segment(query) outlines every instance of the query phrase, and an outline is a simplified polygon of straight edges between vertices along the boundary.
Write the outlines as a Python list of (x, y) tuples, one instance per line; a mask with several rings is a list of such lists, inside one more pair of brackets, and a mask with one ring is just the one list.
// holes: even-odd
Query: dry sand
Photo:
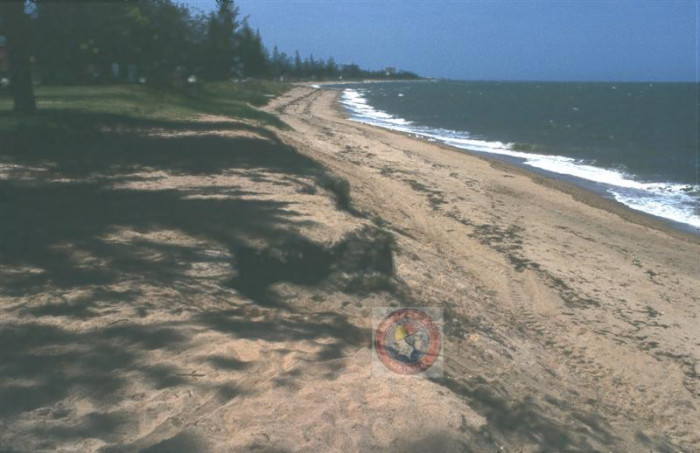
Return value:
[[(299, 87), (269, 104), (291, 128), (263, 134), (216, 117), (201, 119), (218, 127), (149, 134), (165, 151), (197, 152), (203, 168), (147, 160), (116, 175), (94, 174), (84, 181), (49, 180), (41, 166), (9, 162), (0, 168), (0, 181), (28, 191), (54, 184), (33, 198), (23, 193), (23, 203), (61, 195), (64, 184), (100, 184), (100, 197), (86, 191), (77, 209), (73, 191), (29, 219), (48, 226), (37, 234), (60, 230), (21, 260), (0, 262), (0, 451), (491, 451), (526, 452), (583, 451), (700, 451), (699, 302), (700, 246), (696, 237), (680, 234), (601, 199), (503, 165), (398, 134), (348, 121), (337, 107), (337, 92)], [(445, 376), (441, 379), (389, 379), (371, 376), (371, 306), (436, 306), (445, 309)], [(344, 200), (345, 187), (333, 174), (349, 181), (351, 205)], [(99, 229), (90, 223), (98, 211)]]

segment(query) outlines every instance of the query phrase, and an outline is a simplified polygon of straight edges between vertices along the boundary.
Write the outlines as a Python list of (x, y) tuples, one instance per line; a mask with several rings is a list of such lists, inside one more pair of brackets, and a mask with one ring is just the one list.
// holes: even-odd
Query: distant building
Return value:
[(388, 76), (392, 76), (396, 74), (396, 68), (394, 67), (389, 67), (385, 68), (385, 74)]

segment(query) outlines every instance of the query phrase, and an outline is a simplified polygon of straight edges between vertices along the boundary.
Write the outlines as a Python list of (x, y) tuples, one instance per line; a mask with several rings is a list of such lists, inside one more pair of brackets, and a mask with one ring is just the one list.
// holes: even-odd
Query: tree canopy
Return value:
[(0, 34), (7, 37), (10, 59), (16, 71), (7, 74), (16, 88), (26, 90), (31, 71), (35, 80), (47, 84), (115, 83), (144, 81), (154, 84), (168, 84), (181, 82), (193, 75), (205, 80), (223, 80), (247, 78), (271, 78), (287, 80), (315, 80), (369, 78), (413, 78), (415, 74), (398, 71), (365, 71), (354, 65), (337, 65), (332, 57), (324, 60), (310, 56), (303, 58), (297, 50), (293, 58), (275, 47), (271, 54), (266, 48), (259, 31), (253, 28), (248, 17), (241, 17), (239, 9), (233, 0), (218, 0), (216, 8), (207, 15), (170, 0), (129, 0), (97, 2), (79, 2), (60, 0), (10, 0), (0, 6)]

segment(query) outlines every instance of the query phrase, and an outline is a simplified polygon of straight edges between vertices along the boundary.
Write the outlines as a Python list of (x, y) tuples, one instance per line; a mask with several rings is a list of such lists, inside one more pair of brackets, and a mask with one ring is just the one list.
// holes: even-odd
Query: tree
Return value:
[(35, 69), (45, 83), (92, 83), (112, 81), (111, 67), (114, 62), (124, 66), (130, 63), (139, 64), (146, 59), (142, 56), (149, 47), (149, 35), (145, 32), (150, 19), (145, 13), (151, 4), (144, 2), (139, 6), (136, 1), (80, 3), (54, 0), (35, 0), (36, 6), (33, 23), (33, 36), (34, 40), (33, 53), (36, 57)]
[(247, 77), (260, 77), (266, 75), (267, 69), (268, 54), (263, 44), (259, 31), (254, 32), (246, 20), (245, 20), (241, 31), (239, 35), (239, 52), (243, 68), (243, 75)]
[(30, 43), (29, 27), (30, 23), (25, 10), (25, 2), (16, 0), (0, 4), (0, 13), (2, 17), (2, 28), (7, 38), (11, 87), (14, 103), (14, 110), (18, 112), (32, 112), (36, 110), (36, 105), (31, 76), (31, 66), (29, 49)]
[(333, 78), (337, 77), (338, 70), (337, 66), (333, 57), (329, 57), (326, 70), (328, 77)]
[(207, 32), (207, 39), (203, 50), (206, 56), (205, 65), (205, 73), (210, 79), (219, 80), (223, 80), (229, 78), (234, 68), (238, 62), (236, 56), (237, 38), (236, 33), (240, 24), (237, 19), (239, 14), (239, 10), (232, 0), (217, 0), (218, 6), (218, 10), (210, 15), (208, 19)]
[[(17, 110), (30, 111), (35, 109), (31, 73), (47, 84), (111, 83), (128, 80), (134, 82), (138, 76), (146, 76), (149, 83), (164, 84), (175, 82), (190, 74), (198, 74), (205, 80), (225, 80), (231, 77), (282, 77), (323, 79), (335, 78), (388, 77), (382, 72), (363, 71), (356, 65), (339, 68), (333, 59), (316, 59), (312, 55), (303, 59), (297, 50), (292, 58), (276, 48), (270, 56), (258, 31), (251, 27), (246, 18), (239, 19), (239, 10), (233, 0), (217, 0), (218, 7), (212, 13), (196, 15), (176, 0), (126, 0), (83, 2), (72, 0), (0, 0), (0, 34), (7, 36), (10, 53), (12, 86)], [(413, 76), (403, 72), (393, 77)]]
[(298, 49), (295, 53), (294, 68), (294, 75), (299, 78), (303, 77), (303, 63), (299, 52)]
[[(187, 8), (169, 1), (161, 0), (159, 1), (143, 2), (139, 4), (140, 12), (145, 17), (144, 26), (140, 27), (141, 38), (136, 41), (140, 44), (139, 63), (147, 73), (149, 82), (160, 85), (171, 83), (174, 75), (181, 76), (185, 74), (177, 74), (183, 65), (191, 59), (189, 53), (193, 50), (191, 44), (195, 32), (190, 23), (190, 14)], [(109, 42), (109, 37), (104, 40)]]

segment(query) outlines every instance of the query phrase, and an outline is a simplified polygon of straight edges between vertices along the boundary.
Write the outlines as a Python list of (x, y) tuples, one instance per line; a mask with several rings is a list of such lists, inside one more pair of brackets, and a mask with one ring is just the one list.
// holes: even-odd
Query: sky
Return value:
[[(698, 81), (698, 0), (651, 0), (501, 1), (321, 0), (237, 0), (242, 15), (249, 15), (251, 25), (260, 30), (265, 44), (270, 50), (275, 46), (292, 56), (297, 49), (304, 55), (325, 58), (333, 56), (338, 63), (356, 63), (366, 69), (396, 68), (413, 71), (428, 77), (470, 80), (637, 81)], [(191, 5), (207, 12), (215, 7), (215, 0), (186, 0)]]

